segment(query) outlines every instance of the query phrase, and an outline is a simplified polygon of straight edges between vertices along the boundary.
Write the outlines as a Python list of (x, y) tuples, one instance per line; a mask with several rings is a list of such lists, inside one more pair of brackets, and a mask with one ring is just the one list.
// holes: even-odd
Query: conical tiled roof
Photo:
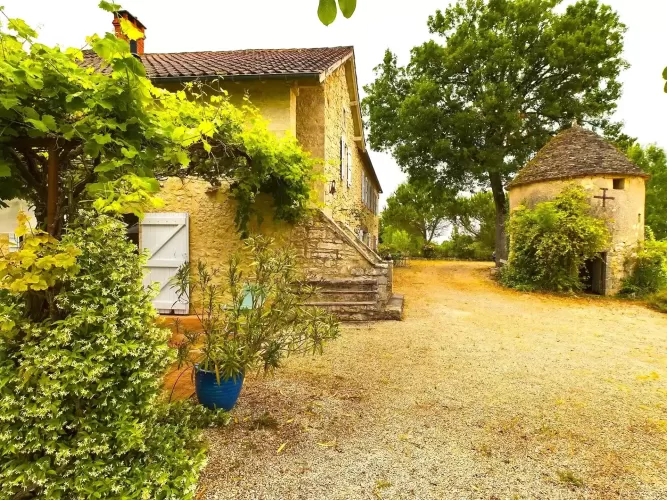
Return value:
[(576, 124), (561, 132), (551, 139), (523, 169), (519, 171), (516, 177), (509, 183), (508, 188), (539, 182), (591, 176), (637, 176), (646, 178), (650, 177), (633, 163), (620, 151), (614, 146), (595, 133)]

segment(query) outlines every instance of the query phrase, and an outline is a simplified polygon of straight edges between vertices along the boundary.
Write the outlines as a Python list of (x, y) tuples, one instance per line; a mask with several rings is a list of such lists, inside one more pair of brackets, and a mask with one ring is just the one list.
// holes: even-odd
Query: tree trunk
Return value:
[(501, 176), (498, 172), (490, 172), (489, 176), (496, 212), (495, 237), (495, 244), (496, 266), (499, 267), (502, 265), (501, 260), (506, 261), (508, 257), (508, 248), (505, 224), (507, 215), (506, 198)]
[(47, 232), (53, 236), (56, 236), (57, 226), (56, 219), (58, 203), (58, 156), (56, 146), (55, 144), (50, 147), (48, 152), (47, 173)]

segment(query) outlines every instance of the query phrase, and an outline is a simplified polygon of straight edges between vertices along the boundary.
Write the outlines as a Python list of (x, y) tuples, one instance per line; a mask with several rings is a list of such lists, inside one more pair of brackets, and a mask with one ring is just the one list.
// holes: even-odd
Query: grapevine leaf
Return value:
[(338, 0), (338, 4), (341, 11), (345, 18), (349, 18), (353, 15), (356, 9), (357, 0)]
[(337, 9), (335, 0), (320, 0), (318, 10), (318, 16), (321, 22), (326, 26), (330, 25), (336, 19), (337, 13)]
[(118, 4), (104, 0), (101, 0), (98, 5), (99, 8), (108, 12), (114, 13), (119, 11), (120, 9), (121, 11), (121, 6)]

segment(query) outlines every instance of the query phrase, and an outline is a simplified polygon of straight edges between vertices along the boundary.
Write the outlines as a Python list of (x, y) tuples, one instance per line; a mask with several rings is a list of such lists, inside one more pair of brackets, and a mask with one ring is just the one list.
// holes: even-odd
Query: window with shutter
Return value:
[(361, 191), (362, 203), (366, 204), (365, 203), (365, 191), (366, 177), (364, 172), (362, 172), (362, 187)]
[(353, 175), (352, 174), (352, 153), (350, 149), (348, 149), (347, 152), (347, 183), (348, 189), (350, 186), (351, 188)]
[(340, 171), (341, 180), (344, 180), (346, 175), (347, 168), (345, 163), (346, 163), (346, 146), (345, 138), (341, 136), (341, 150), (340, 165), (341, 173)]

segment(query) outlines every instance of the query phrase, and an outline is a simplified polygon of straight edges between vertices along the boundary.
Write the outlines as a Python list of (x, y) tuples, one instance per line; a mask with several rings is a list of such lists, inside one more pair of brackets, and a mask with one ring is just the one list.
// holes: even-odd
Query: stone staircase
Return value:
[(316, 295), (306, 304), (324, 308), (332, 312), (343, 321), (402, 320), (403, 298), (395, 295), (386, 303), (380, 302), (378, 278), (354, 278), (328, 279), (322, 279), (312, 280), (309, 284), (317, 288)]
[[(343, 321), (401, 320), (403, 312), (403, 296), (393, 294), (392, 287), (393, 266), (391, 262), (384, 261), (370, 248), (357, 238), (355, 234), (349, 227), (330, 218), (325, 213), (319, 213), (320, 223), (314, 230), (327, 234), (318, 241), (311, 251), (311, 255), (319, 255), (326, 250), (337, 256), (339, 264), (330, 266), (331, 272), (320, 273), (309, 283), (317, 288), (317, 294), (309, 300), (306, 304), (324, 308), (332, 312)], [(348, 265), (352, 261), (357, 263)]]

